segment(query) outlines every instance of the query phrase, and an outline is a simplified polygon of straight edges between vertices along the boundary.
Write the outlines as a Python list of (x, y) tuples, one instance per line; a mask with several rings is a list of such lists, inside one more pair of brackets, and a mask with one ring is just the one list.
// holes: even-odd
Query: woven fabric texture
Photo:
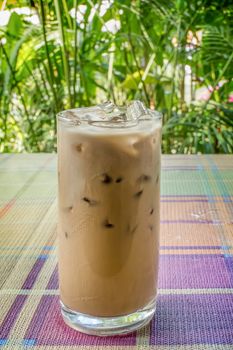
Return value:
[(214, 155), (208, 156), (162, 156), (161, 195), (161, 238), (159, 284), (159, 290), (156, 314), (149, 326), (127, 336), (99, 337), (84, 335), (67, 327), (60, 316), (59, 304), (56, 249), (57, 245), (56, 236), (57, 209), (56, 196), (57, 187), (56, 170), (56, 155), (48, 154), (26, 154), (12, 155), (2, 154), (0, 158), (0, 322), (0, 348), (5, 349), (120, 349), (124, 349), (221, 350), (233, 350), (233, 344), (233, 156)]

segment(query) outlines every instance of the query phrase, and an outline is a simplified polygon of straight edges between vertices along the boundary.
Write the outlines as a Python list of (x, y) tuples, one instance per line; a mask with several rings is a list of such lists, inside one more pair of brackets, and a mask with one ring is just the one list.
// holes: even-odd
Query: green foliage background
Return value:
[[(56, 150), (56, 113), (61, 110), (75, 107), (92, 105), (110, 99), (122, 105), (127, 100), (138, 99), (143, 100), (147, 106), (154, 107), (164, 113), (163, 142), (163, 151), (167, 153), (233, 153), (233, 111), (229, 96), (233, 89), (233, 42), (232, 38), (233, 24), (233, 2), (224, 0), (189, 0), (114, 0), (102, 17), (101, 14), (101, 1), (58, 0), (8, 1), (5, 10), (28, 5), (39, 15), (40, 25), (34, 25), (27, 21), (26, 17), (13, 12), (7, 25), (0, 27), (0, 151), (5, 152), (50, 152)], [(190, 104), (185, 103), (185, 68), (190, 65), (192, 82), (190, 89), (192, 100)], [(201, 87), (211, 87), (209, 100), (202, 102), (195, 101), (195, 91)], [(76, 14), (80, 5), (85, 5), (86, 9), (82, 21), (76, 21), (70, 14), (71, 8)], [(112, 18), (120, 22), (120, 29), (114, 33), (108, 30), (107, 24)], [(190, 43), (190, 30), (195, 39)], [(201, 31), (202, 39), (197, 38)]]

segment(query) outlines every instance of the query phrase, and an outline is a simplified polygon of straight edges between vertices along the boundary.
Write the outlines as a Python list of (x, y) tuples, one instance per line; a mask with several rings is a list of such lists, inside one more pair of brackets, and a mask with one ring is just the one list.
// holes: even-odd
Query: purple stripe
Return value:
[(162, 254), (160, 255), (164, 257), (168, 257), (175, 256), (181, 258), (181, 259), (192, 256), (193, 257), (209, 257), (214, 258), (222, 256), (220, 257), (223, 257), (226, 255), (222, 254), (199, 254), (191, 253), (191, 252), (187, 254)]
[(173, 199), (175, 200), (171, 199), (161, 199), (160, 202), (173, 202), (171, 203), (176, 202), (207, 202), (208, 204), (209, 200), (207, 199), (191, 199), (189, 200), (185, 199), (187, 200), (183, 199), (175, 199), (177, 200)]
[[(222, 246), (160, 246), (160, 249), (165, 250), (187, 250), (185, 249), (191, 250), (208, 249), (208, 250), (211, 249), (222, 249)], [(224, 249), (229, 249), (232, 247), (228, 246), (230, 247), (224, 247)]]
[(27, 296), (25, 295), (17, 295), (15, 299), (7, 313), (1, 325), (0, 332), (0, 338), (4, 339), (8, 338), (9, 334), (15, 323), (19, 314), (21, 311), (27, 298)]
[[(210, 196), (204, 195), (199, 195), (195, 194), (191, 195), (184, 194), (186, 195), (178, 194), (170, 194), (168, 195), (161, 195), (161, 197), (179, 197), (177, 198), (182, 197), (195, 197), (193, 198), (198, 197), (202, 197), (207, 198)], [(222, 197), (220, 196), (212, 196), (215, 197)]]
[(231, 256), (225, 256), (225, 261), (226, 267), (229, 273), (230, 279), (233, 286), (233, 257)]
[(31, 289), (36, 281), (37, 278), (46, 260), (42, 257), (39, 257), (36, 261), (26, 279), (22, 286), (22, 289)]
[(215, 344), (233, 344), (233, 300), (232, 295), (166, 295), (158, 297), (156, 313), (151, 325), (150, 345), (170, 345)]
[[(233, 282), (232, 278), (233, 270), (229, 269), (226, 262), (226, 258), (222, 255), (218, 255), (213, 257), (206, 255), (201, 256), (193, 255), (187, 255), (183, 257), (176, 255), (164, 256), (166, 255), (160, 255), (159, 280), (159, 287), (167, 289), (183, 289), (214, 288), (233, 288)], [(228, 265), (232, 264), (233, 268), (233, 258), (228, 258)]]
[[(167, 170), (171, 170), (190, 171), (206, 171), (211, 170), (211, 166), (204, 167), (200, 167), (198, 164), (195, 168), (195, 166), (182, 166), (176, 165), (178, 166), (172, 165), (162, 165), (161, 169), (166, 171)], [(232, 170), (232, 167), (220, 167), (219, 170)]]
[(136, 333), (118, 337), (99, 337), (91, 336), (83, 334), (72, 329), (65, 325), (64, 321), (62, 319), (60, 311), (59, 298), (56, 296), (43, 296), (34, 315), (26, 333), (24, 339), (36, 339), (36, 346), (73, 346), (77, 345), (84, 346), (105, 346), (136, 345)]
[[(52, 299), (48, 296), (42, 296), (42, 297), (32, 318), (29, 326), (25, 334), (24, 339), (38, 339), (40, 329), (43, 324), (47, 314), (48, 314)], [(50, 325), (49, 329), (52, 326)]]
[(223, 195), (225, 196), (218, 194), (220, 195), (202, 195), (204, 194), (200, 195), (194, 194), (190, 195), (184, 194), (186, 195), (180, 194), (171, 194), (167, 195), (161, 195), (161, 197), (178, 197), (176, 198), (183, 197), (194, 197), (194, 198), (198, 197), (202, 198), (217, 197), (221, 197), (223, 198), (228, 197), (232, 197), (233, 199), (233, 196), (231, 195)]
[(215, 200), (211, 198), (212, 199), (193, 199), (189, 200), (181, 199), (174, 200), (170, 199), (161, 199), (160, 202), (169, 202), (173, 203), (178, 202), (207, 202), (207, 203), (209, 202), (214, 203), (212, 202), (217, 202), (232, 203), (233, 201), (233, 200), (227, 199)]
[(58, 281), (58, 267), (56, 266), (50, 278), (46, 288), (47, 289), (51, 290), (52, 289), (58, 289), (59, 284)]
[(163, 224), (173, 224), (177, 223), (194, 224), (212, 224), (216, 223), (220, 224), (222, 222), (216, 221), (217, 222), (210, 220), (161, 220), (160, 223)]

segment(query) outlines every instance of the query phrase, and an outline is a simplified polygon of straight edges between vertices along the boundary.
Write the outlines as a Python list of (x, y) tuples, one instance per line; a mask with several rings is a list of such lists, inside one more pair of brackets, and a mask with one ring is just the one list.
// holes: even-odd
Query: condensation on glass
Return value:
[(140, 101), (133, 101), (126, 107), (119, 107), (110, 102), (87, 108), (81, 108), (63, 111), (58, 116), (58, 157), (59, 203), (58, 227), (59, 243), (59, 277), (61, 310), (64, 321), (70, 326), (87, 334), (108, 335), (127, 333), (139, 328), (149, 322), (155, 312), (159, 253), (160, 152), (161, 136), (161, 113), (147, 109)]

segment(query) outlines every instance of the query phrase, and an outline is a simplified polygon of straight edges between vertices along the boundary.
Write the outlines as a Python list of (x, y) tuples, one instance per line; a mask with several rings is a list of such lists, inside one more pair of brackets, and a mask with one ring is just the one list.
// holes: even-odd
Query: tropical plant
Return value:
[[(185, 0), (87, 0), (83, 1), (71, 0), (22, 1), (17, 2), (11, 1), (3, 1), (4, 13), (11, 10), (9, 22), (4, 26), (0, 26), (0, 150), (5, 152), (40, 151), (50, 152), (56, 150), (56, 113), (63, 109), (94, 104), (110, 99), (120, 104), (132, 99), (141, 99), (146, 105), (160, 110), (164, 113), (163, 151), (167, 153), (209, 153), (220, 152), (229, 153), (233, 152), (232, 97), (233, 90), (232, 73), (233, 68), (232, 22), (233, 8), (230, 1), (204, 0), (189, 1)], [(205, 88), (206, 100), (198, 101), (197, 92)], [(38, 22), (32, 24), (32, 18)]]

